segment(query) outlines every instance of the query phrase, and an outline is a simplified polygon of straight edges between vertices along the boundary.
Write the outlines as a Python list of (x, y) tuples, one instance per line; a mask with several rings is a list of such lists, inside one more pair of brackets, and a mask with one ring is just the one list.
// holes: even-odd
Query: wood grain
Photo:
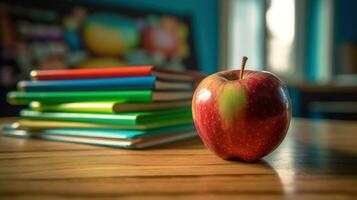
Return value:
[[(65, 199), (69, 198), (112, 199), (250, 199), (354, 199), (357, 195), (357, 126), (355, 122), (321, 121), (311, 121), (300, 119), (294, 119), (289, 130), (288, 136), (281, 146), (272, 154), (257, 163), (246, 163), (239, 161), (226, 161), (217, 157), (207, 150), (199, 139), (143, 150), (126, 150), (93, 146), (35, 140), (26, 140), (0, 136), (0, 199)], [(3, 122), (10, 119), (2, 119)]]

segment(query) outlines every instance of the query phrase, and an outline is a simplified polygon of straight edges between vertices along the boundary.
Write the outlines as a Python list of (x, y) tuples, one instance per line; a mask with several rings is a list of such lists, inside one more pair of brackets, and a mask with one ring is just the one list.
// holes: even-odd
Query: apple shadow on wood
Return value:
[[(190, 188), (195, 188), (200, 192), (197, 194), (211, 194), (213, 197), (222, 193), (228, 193), (232, 195), (248, 195), (260, 193), (263, 194), (273, 194), (275, 195), (288, 193), (290, 191), (288, 186), (285, 186), (282, 181), (285, 174), (279, 174), (275, 168), (270, 165), (270, 160), (260, 159), (252, 163), (243, 162), (243, 161), (237, 158), (232, 160), (223, 160), (217, 157), (210, 152), (205, 154), (200, 153), (197, 155), (205, 155), (205, 160), (196, 160), (194, 165), (201, 165), (200, 174), (207, 174), (204, 176), (186, 175), (182, 177), (183, 188), (185, 188), (187, 184), (187, 179), (189, 179)], [(155, 149), (180, 150), (196, 150), (201, 152), (203, 143), (201, 139), (197, 138), (195, 139), (168, 144), (158, 147), (147, 149), (150, 150), (155, 151)], [(199, 164), (207, 162), (211, 163), (209, 165)], [(177, 184), (181, 183), (179, 180)]]

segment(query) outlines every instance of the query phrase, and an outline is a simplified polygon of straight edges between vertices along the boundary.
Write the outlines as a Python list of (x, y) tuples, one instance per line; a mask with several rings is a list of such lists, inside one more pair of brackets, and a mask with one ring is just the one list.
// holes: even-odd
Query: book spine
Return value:
[(66, 121), (78, 122), (95, 123), (103, 124), (124, 125), (135, 125), (136, 123), (136, 118), (131, 116), (121, 115), (99, 114), (92, 114), (72, 113), (50, 112), (40, 112), (28, 110), (23, 110), (20, 112), (20, 116), (25, 119), (51, 120)]
[(44, 112), (73, 112), (94, 113), (107, 113), (111, 114), (115, 113), (113, 108), (114, 104), (113, 102), (94, 102), (66, 103), (62, 104), (46, 105), (41, 104), (38, 102), (31, 102), (29, 106), (32, 110)]
[(106, 101), (129, 102), (152, 102), (152, 91), (148, 90), (138, 90), (134, 91), (87, 91), (65, 92), (11, 92), (7, 94), (7, 99), (10, 104), (17, 105), (24, 105), (29, 103), (33, 101), (36, 101), (47, 104), (61, 103), (82, 102)]
[(33, 80), (57, 80), (76, 79), (99, 78), (119, 77), (138, 76), (147, 76), (152, 73), (153, 67), (151, 66), (131, 66), (129, 67), (118, 67), (112, 68), (90, 69), (71, 69), (49, 70), (44, 70), (32, 71), (30, 75)]
[(166, 121), (170, 120), (174, 121), (176, 119), (191, 119), (191, 113), (187, 112), (177, 113), (165, 116), (157, 116), (147, 117), (140, 120), (140, 115), (120, 114), (100, 114), (78, 113), (56, 112), (41, 112), (29, 110), (22, 110), (19, 115), (24, 119), (48, 120), (67, 121), (75, 122), (96, 123), (102, 124), (123, 125), (141, 125), (150, 123)]
[(19, 91), (90, 91), (118, 90), (151, 90), (155, 88), (156, 77), (152, 76), (148, 76), (144, 77), (137, 77), (115, 78), (88, 79), (76, 80), (61, 80), (39, 81), (20, 81), (17, 86)]

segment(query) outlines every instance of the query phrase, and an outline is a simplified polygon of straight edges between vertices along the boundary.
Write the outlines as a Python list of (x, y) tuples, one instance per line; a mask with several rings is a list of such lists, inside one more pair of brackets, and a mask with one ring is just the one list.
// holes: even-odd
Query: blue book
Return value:
[(20, 81), (17, 86), (19, 90), (24, 91), (34, 92), (43, 91), (83, 91), (114, 90), (190, 90), (194, 87), (192, 83), (178, 82), (173, 82), (158, 80), (156, 76), (144, 76), (140, 77), (131, 77), (109, 78), (84, 79), (70, 80), (51, 80), (29, 81)]

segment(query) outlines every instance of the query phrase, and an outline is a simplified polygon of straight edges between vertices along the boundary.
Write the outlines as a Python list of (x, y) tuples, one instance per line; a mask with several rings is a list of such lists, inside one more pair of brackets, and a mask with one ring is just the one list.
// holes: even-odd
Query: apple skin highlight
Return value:
[(239, 78), (240, 74), (240, 70), (235, 70), (231, 71), (223, 71), (209, 76), (202, 81), (197, 87), (193, 97), (192, 109), (195, 126), (206, 147), (219, 156), (224, 159), (233, 159), (238, 158), (247, 161), (256, 161), (270, 153), (282, 142), (286, 135), (289, 125), (291, 117), (291, 102), (287, 90), (280, 80), (274, 75), (268, 72), (250, 71), (245, 69), (243, 79)]

